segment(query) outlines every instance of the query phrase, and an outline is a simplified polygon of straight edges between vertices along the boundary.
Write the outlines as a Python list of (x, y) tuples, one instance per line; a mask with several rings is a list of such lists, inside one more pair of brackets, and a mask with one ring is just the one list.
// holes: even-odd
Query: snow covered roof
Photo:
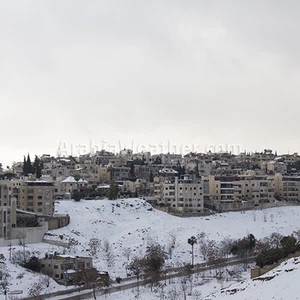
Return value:
[(110, 188), (110, 185), (100, 185), (96, 188), (99, 189), (106, 189)]
[(69, 269), (67, 270), (66, 271), (67, 274), (72, 274), (76, 273), (76, 271), (72, 269)]
[(179, 173), (175, 170), (167, 168), (162, 168), (164, 169), (159, 170), (159, 173), (168, 173), (177, 174)]
[(57, 161), (71, 162), (70, 161), (70, 159), (66, 159), (62, 158)]
[[(61, 182), (63, 183), (77, 183), (77, 182), (73, 176), (70, 176), (68, 177)], [(87, 183), (89, 182), (83, 179), (79, 179), (78, 183)]]
[(75, 259), (76, 257), (75, 256), (60, 254), (62, 255), (57, 255), (57, 257), (66, 258), (70, 258)]

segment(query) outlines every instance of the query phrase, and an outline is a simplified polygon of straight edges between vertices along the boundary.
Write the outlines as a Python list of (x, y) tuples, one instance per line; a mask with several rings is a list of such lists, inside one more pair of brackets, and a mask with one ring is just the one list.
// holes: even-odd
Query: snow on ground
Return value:
[[(62, 200), (55, 203), (55, 210), (57, 214), (69, 214), (71, 220), (68, 226), (50, 232), (49, 239), (60, 241), (73, 241), (73, 245), (68, 249), (44, 243), (27, 245), (26, 249), (30, 251), (36, 251), (38, 257), (43, 257), (46, 252), (55, 252), (87, 256), (91, 254), (89, 243), (92, 238), (98, 238), (101, 242), (100, 248), (94, 256), (94, 266), (99, 270), (109, 271), (113, 280), (116, 276), (126, 277), (126, 268), (127, 259), (124, 253), (124, 249), (131, 248), (130, 259), (135, 256), (143, 255), (148, 244), (156, 241), (162, 245), (168, 245), (172, 235), (176, 236), (176, 242), (172, 258), (168, 263), (176, 265), (180, 262), (191, 262), (191, 246), (187, 243), (187, 239), (204, 231), (210, 239), (221, 240), (226, 237), (241, 238), (251, 233), (258, 239), (266, 236), (276, 231), (286, 236), (299, 228), (300, 206), (290, 207), (281, 207), (264, 210), (225, 213), (202, 217), (180, 218), (152, 208), (150, 204), (140, 199), (111, 200), (82, 200), (78, 203), (71, 200)], [(9, 290), (24, 290), (23, 296), (27, 294), (33, 280), (39, 281), (41, 276), (28, 272), (21, 268), (11, 265), (8, 259), (9, 253), (7, 248), (1, 248), (0, 250), (6, 257), (6, 262), (12, 275)], [(195, 248), (195, 263), (203, 261), (199, 251), (198, 244)], [(66, 289), (52, 282), (47, 291), (51, 290)], [(24, 274), (22, 280), (14, 280), (20, 272)], [(22, 250), (22, 246), (15, 246), (13, 251)], [(105, 248), (110, 248), (107, 252)]]
[[(189, 281), (185, 286), (186, 292), (186, 298), (184, 297), (183, 286), (180, 280), (176, 280), (168, 284), (163, 290), (160, 287), (156, 288), (151, 292), (149, 287), (144, 287), (140, 288), (140, 299), (147, 300), (155, 300), (164, 299), (175, 300), (179, 299), (196, 300), (285, 300), (300, 300), (299, 289), (300, 265), (300, 258), (292, 258), (280, 264), (277, 268), (257, 278), (249, 279), (249, 270), (240, 274), (242, 281), (233, 284), (234, 281), (227, 278), (220, 280), (209, 278), (209, 272), (204, 276), (194, 277), (192, 292), (190, 292), (190, 285)], [(105, 297), (106, 300), (129, 300), (136, 299), (137, 289), (133, 289), (111, 294)]]
[(300, 299), (299, 290), (300, 264), (300, 258), (291, 258), (280, 265), (275, 269), (262, 276), (233, 285), (229, 288), (213, 294), (210, 296), (205, 298), (205, 300), (221, 299), (222, 300), (258, 300), (262, 299), (269, 300), (267, 299), (286, 300), (286, 299), (293, 300)]

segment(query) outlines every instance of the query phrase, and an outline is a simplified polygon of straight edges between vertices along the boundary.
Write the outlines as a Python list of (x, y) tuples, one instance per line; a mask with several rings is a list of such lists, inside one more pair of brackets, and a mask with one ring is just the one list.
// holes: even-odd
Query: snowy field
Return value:
[[(99, 270), (109, 272), (112, 279), (118, 277), (126, 277), (126, 264), (135, 256), (142, 256), (145, 252), (147, 245), (155, 242), (167, 246), (175, 239), (172, 258), (167, 261), (168, 265), (176, 266), (191, 260), (191, 247), (186, 240), (193, 235), (196, 236), (202, 232), (206, 233), (207, 238), (220, 241), (227, 237), (234, 238), (241, 238), (251, 233), (258, 239), (262, 238), (276, 232), (284, 235), (288, 235), (295, 231), (300, 229), (300, 207), (281, 207), (263, 210), (217, 214), (206, 217), (181, 218), (169, 215), (161, 211), (153, 209), (148, 203), (140, 199), (112, 200), (84, 200), (77, 202), (70, 200), (64, 200), (56, 203), (55, 210), (57, 214), (69, 214), (71, 218), (69, 226), (48, 232), (52, 235), (46, 238), (59, 241), (72, 241), (72, 246), (68, 249), (44, 243), (26, 245), (26, 250), (41, 258), (48, 252), (57, 252), (75, 255), (89, 256), (92, 252), (94, 266)], [(42, 280), (43, 276), (29, 272), (9, 262), (9, 248), (0, 248), (1, 253), (6, 257), (6, 267), (10, 275), (9, 284), (9, 291), (23, 291), (22, 296), (14, 295), (14, 299), (21, 299), (27, 295), (30, 288), (34, 283)], [(54, 292), (65, 288), (51, 280), (48, 288), (44, 285), (43, 292)], [(195, 264), (204, 261), (197, 244), (195, 250)], [(93, 254), (89, 245), (92, 239), (97, 239), (100, 245)], [(23, 250), (23, 246), (15, 246), (11, 253)], [(201, 292), (203, 297), (211, 292), (205, 288), (205, 294)], [(124, 292), (123, 298), (106, 298), (109, 299), (127, 299)], [(132, 295), (132, 291), (127, 291), (130, 300)], [(146, 295), (140, 299), (160, 299), (158, 298), (146, 298)], [(110, 297), (117, 297), (116, 293)]]

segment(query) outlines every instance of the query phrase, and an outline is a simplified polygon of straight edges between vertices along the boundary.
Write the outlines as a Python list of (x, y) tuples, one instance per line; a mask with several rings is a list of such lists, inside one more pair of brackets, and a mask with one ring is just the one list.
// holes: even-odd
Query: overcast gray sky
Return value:
[(154, 1), (131, 0), (87, 1), (64, 0), (8, 1), (1, 0), (0, 5), (0, 72), (1, 132), (0, 160), (5, 164), (21, 159), (28, 151), (31, 155), (46, 153), (55, 154), (61, 141), (68, 147), (80, 144), (89, 147), (90, 141), (101, 149), (102, 141), (117, 147), (127, 145), (168, 145), (196, 145), (200, 151), (213, 145), (240, 145), (240, 150), (254, 151), (269, 148), (283, 152), (300, 152), (298, 117), (300, 111), (299, 92), (300, 74), (299, 1), (260, 0), (254, 1), (200, 1)]

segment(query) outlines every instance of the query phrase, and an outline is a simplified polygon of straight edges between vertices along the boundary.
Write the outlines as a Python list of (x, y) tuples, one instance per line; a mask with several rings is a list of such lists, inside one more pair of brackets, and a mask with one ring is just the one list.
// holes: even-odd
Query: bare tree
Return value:
[(186, 282), (182, 281), (180, 286), (182, 293), (183, 296), (182, 299), (185, 300), (187, 299), (187, 288), (188, 288), (186, 284)]
[(21, 266), (24, 266), (27, 261), (29, 261), (31, 256), (32, 256), (32, 252), (31, 252), (27, 250), (23, 251), (21, 250), (17, 250), (19, 251), (14, 251), (12, 254), (11, 262), (14, 264), (17, 264)]
[(129, 260), (131, 255), (132, 249), (129, 247), (127, 247), (123, 249), (122, 253), (126, 258), (129, 262)]
[(164, 300), (165, 298), (165, 290), (166, 284), (164, 283), (160, 283), (159, 286), (159, 294), (160, 300)]
[(176, 235), (174, 234), (170, 234), (170, 238), (171, 237), (169, 241), (168, 242), (167, 248), (167, 252), (171, 260), (172, 258), (173, 250), (174, 250), (176, 242)]
[(279, 248), (280, 246), (280, 242), (284, 236), (277, 232), (273, 232), (270, 236), (268, 236), (265, 240), (268, 245), (273, 248)]
[(201, 300), (202, 299), (202, 295), (200, 291), (197, 290), (193, 292), (192, 296), (194, 300)]
[(93, 290), (93, 294), (95, 300), (96, 298), (96, 290), (100, 288), (109, 286), (110, 284), (110, 279), (108, 273), (106, 273), (101, 275), (95, 268), (89, 268), (87, 269), (81, 269), (76, 275), (76, 281), (78, 285), (82, 285), (83, 284), (85, 288)]
[(142, 258), (134, 257), (130, 264), (127, 266), (128, 270), (132, 272), (132, 274), (136, 276), (137, 280), (137, 299), (139, 296), (139, 282), (140, 274), (143, 272), (144, 268), (144, 259)]
[(229, 278), (235, 279), (233, 280), (240, 281), (242, 278), (243, 267), (242, 269), (240, 266), (234, 266), (232, 270), (226, 269), (227, 274), (231, 277)]
[(233, 244), (233, 240), (229, 237), (224, 237), (222, 241), (221, 241), (219, 245), (220, 247), (220, 251), (222, 252), (223, 256), (228, 257), (228, 255), (229, 255)]
[(101, 240), (97, 238), (91, 238), (88, 245), (89, 245), (91, 255), (97, 258), (97, 254), (101, 246)]
[(102, 245), (102, 247), (103, 251), (108, 252), (110, 249), (110, 245), (108, 240), (106, 239), (104, 239)]
[(296, 241), (300, 241), (300, 230), (297, 230), (293, 232), (293, 236), (298, 240)]
[(46, 275), (45, 275), (40, 279), (42, 280), (40, 280), (42, 285), (47, 287), (47, 289), (50, 285), (50, 277)]
[(115, 255), (110, 251), (106, 253), (106, 257), (107, 265), (109, 268), (113, 267), (115, 264)]
[(217, 246), (215, 241), (210, 240), (208, 243), (208, 261), (209, 263), (214, 265), (215, 267), (216, 277), (222, 277), (223, 273), (224, 273), (223, 268), (226, 260), (225, 258), (219, 250)]
[(0, 285), (3, 290), (4, 293), (7, 292), (7, 289), (9, 285), (9, 280), (10, 276), (8, 271), (7, 266), (5, 262), (5, 258), (3, 254), (0, 254)]
[(268, 214), (267, 210), (263, 210), (263, 221), (266, 222), (267, 222)]
[(44, 291), (44, 287), (42, 283), (43, 282), (35, 282), (30, 288), (28, 293), (30, 297), (32, 297), (36, 300), (42, 300), (46, 298), (42, 295), (43, 289)]
[(172, 300), (181, 300), (181, 296), (179, 292), (177, 291), (176, 286), (171, 286), (173, 287), (169, 290), (168, 295), (169, 299)]
[(204, 239), (200, 242), (199, 251), (200, 249), (200, 254), (202, 255), (204, 260), (207, 260), (208, 246), (208, 240)]
[(185, 283), (189, 282), (190, 286), (189, 296), (190, 295), (192, 295), (193, 283), (193, 274), (192, 269), (193, 269), (191, 264), (184, 264), (183, 276), (182, 278)]
[(76, 246), (79, 245), (79, 241), (74, 238), (69, 238), (68, 246), (69, 250), (69, 252), (74, 251), (75, 251)]

